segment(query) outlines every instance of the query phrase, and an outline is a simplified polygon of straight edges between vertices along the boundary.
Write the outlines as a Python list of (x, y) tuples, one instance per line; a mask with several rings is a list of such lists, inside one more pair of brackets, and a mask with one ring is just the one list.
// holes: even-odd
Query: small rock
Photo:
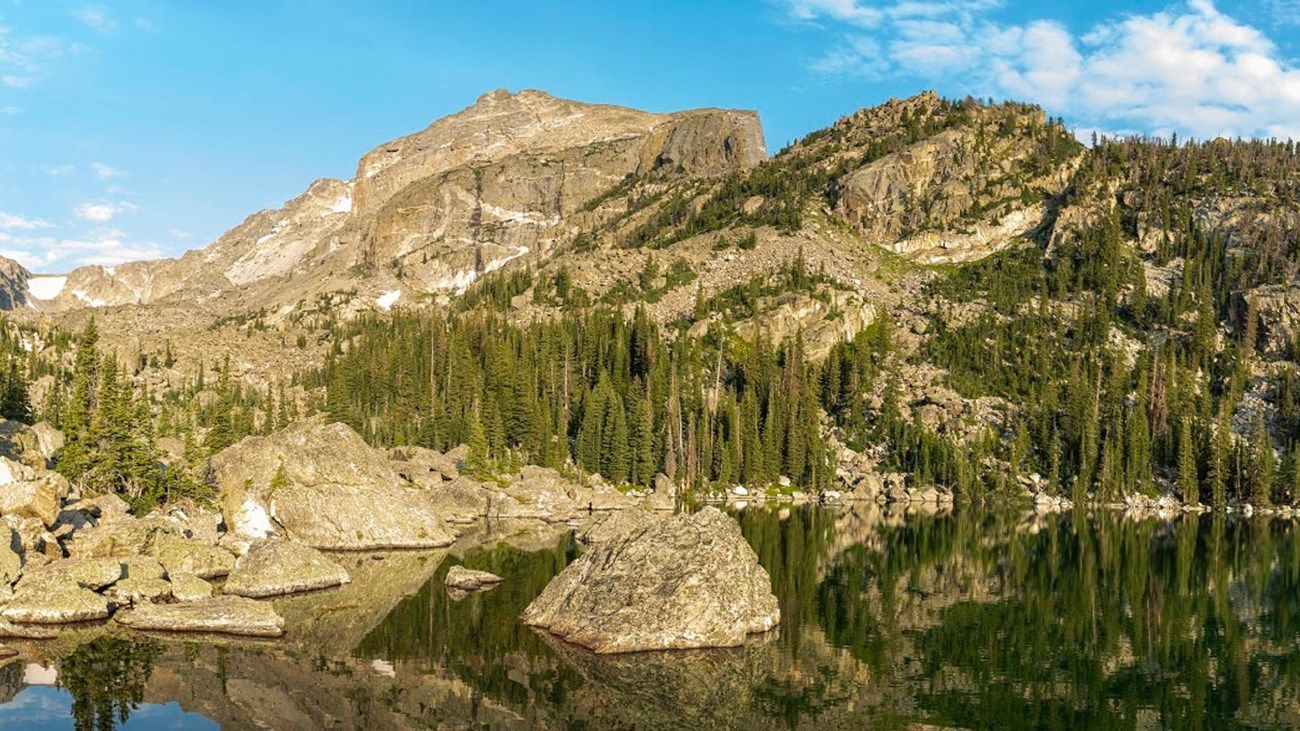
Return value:
[(194, 602), (213, 597), (213, 586), (203, 579), (192, 575), (184, 574), (174, 574), (170, 576), (172, 597), (178, 602)]
[(223, 593), (246, 597), (260, 598), (333, 587), (349, 582), (349, 576), (346, 570), (317, 550), (305, 545), (279, 540), (266, 540), (253, 545), (248, 552), (236, 560), (234, 567), (223, 589)]
[(184, 632), (203, 632), (262, 637), (278, 637), (284, 634), (284, 621), (271, 604), (237, 596), (218, 596), (191, 602), (172, 604), (148, 604), (120, 612), (114, 620), (126, 627), (141, 630)]
[(457, 565), (450, 568), (444, 580), (446, 587), (463, 591), (476, 591), (494, 587), (504, 579), (500, 576), (484, 571), (473, 570)]

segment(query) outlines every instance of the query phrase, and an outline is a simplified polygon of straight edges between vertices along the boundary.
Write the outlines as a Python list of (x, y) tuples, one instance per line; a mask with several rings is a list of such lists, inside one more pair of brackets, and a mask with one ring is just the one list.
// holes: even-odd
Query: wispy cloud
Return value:
[(139, 208), (132, 203), (126, 202), (93, 201), (80, 204), (74, 209), (74, 214), (80, 219), (96, 223), (105, 223), (114, 219), (118, 214), (135, 211)]
[(103, 181), (109, 181), (127, 176), (124, 171), (101, 162), (92, 162), (91, 166), (98, 178)]
[(117, 31), (118, 23), (108, 10), (100, 6), (86, 6), (70, 12), (73, 18), (90, 28), (98, 32), (108, 34)]
[(151, 242), (134, 241), (123, 231), (116, 229), (106, 229), (82, 236), (64, 237), (25, 235), (13, 235), (0, 231), (0, 255), (17, 261), (25, 267), (37, 272), (66, 271), (76, 267), (92, 265), (113, 266), (128, 262), (160, 258), (166, 255), (163, 248)]
[(1054, 19), (1043, 18), (1020, 24), (999, 24), (989, 11), (999, 6), (990, 1), (859, 3), (854, 0), (786, 0), (792, 18), (838, 28), (842, 40), (811, 66), (817, 73), (884, 75), (922, 79), (978, 96), (1004, 96), (1042, 103), (1055, 113), (1067, 114), (1079, 126), (1114, 130), (1135, 128), (1158, 134), (1178, 132), (1204, 138), (1220, 135), (1300, 138), (1300, 68), (1286, 58), (1264, 32), (1222, 13), (1211, 0), (1194, 0), (1163, 12), (1130, 15), (1098, 24), (1086, 33), (1076, 34)]
[(51, 165), (48, 164), (41, 167), (41, 172), (45, 175), (52, 177), (62, 177), (74, 173), (77, 168), (73, 165), (69, 164)]
[(0, 229), (11, 230), (19, 229), (24, 230), (34, 230), (52, 227), (52, 224), (42, 219), (32, 219), (4, 212), (0, 212)]
[(46, 64), (58, 58), (84, 52), (87, 47), (55, 36), (43, 35), (29, 36), (15, 35), (9, 27), (0, 25), (0, 85), (14, 89), (25, 89), (33, 87)]

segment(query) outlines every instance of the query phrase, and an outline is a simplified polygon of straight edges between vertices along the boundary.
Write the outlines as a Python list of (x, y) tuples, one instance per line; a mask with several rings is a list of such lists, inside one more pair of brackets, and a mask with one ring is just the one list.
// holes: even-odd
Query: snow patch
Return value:
[(0, 485), (7, 485), (16, 481), (15, 477), (7, 461), (0, 461)]
[(392, 663), (383, 659), (376, 659), (372, 661), (372, 668), (374, 672), (380, 675), (391, 678), (396, 677), (395, 669)]
[(494, 260), (485, 265), (484, 269), (484, 273), (488, 273), (500, 268), (511, 261), (530, 252), (530, 248), (526, 246), (520, 246), (516, 252), (503, 258)]
[(42, 276), (30, 278), (28, 282), (28, 290), (32, 297), (41, 300), (52, 300), (62, 292), (67, 282), (67, 276)]
[(329, 215), (335, 213), (350, 213), (352, 210), (352, 197), (350, 192), (345, 194), (331, 206), (325, 215)]
[(402, 293), (400, 289), (391, 291), (379, 296), (376, 300), (376, 305), (386, 311), (390, 310), (400, 297)]
[(85, 291), (81, 290), (73, 290), (72, 294), (90, 307), (95, 308), (103, 307), (106, 303), (103, 299), (89, 297)]
[(265, 508), (250, 497), (244, 501), (235, 519), (235, 530), (236, 534), (252, 538), (264, 538), (275, 533), (270, 517)]

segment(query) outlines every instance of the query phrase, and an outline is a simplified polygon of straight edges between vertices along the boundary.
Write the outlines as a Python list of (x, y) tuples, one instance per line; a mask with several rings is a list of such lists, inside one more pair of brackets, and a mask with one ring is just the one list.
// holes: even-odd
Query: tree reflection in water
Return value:
[(80, 645), (60, 664), (59, 684), (72, 695), (72, 714), (77, 731), (110, 731), (125, 722), (142, 701), (145, 685), (152, 672), (153, 663), (163, 650), (159, 644), (150, 640), (127, 639), (110, 635), (102, 635)]

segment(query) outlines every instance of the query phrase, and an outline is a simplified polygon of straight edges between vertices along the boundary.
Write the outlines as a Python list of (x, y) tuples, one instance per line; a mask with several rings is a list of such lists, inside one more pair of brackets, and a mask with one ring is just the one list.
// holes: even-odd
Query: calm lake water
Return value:
[[(435, 553), (345, 557), (355, 582), (344, 590), (294, 598), (277, 604), (294, 631), (284, 642), (187, 642), (93, 633), (37, 648), (50, 656), (48, 667), (23, 656), (0, 671), (0, 728), (255, 728), (625, 728), (776, 729), (803, 728), (1300, 728), (1300, 547), (1293, 524), (1257, 518), (1183, 517), (1170, 522), (1107, 513), (1033, 517), (1020, 512), (965, 508), (946, 515), (887, 513), (873, 505), (846, 509), (750, 509), (737, 514), (745, 534), (771, 575), (784, 617), (780, 631), (735, 650), (599, 658), (543, 638), (514, 621), (521, 610), (577, 553), (568, 532), (508, 526), (484, 546)], [(447, 568), (458, 563), (506, 576), (498, 589), (456, 600), (441, 587)]]

